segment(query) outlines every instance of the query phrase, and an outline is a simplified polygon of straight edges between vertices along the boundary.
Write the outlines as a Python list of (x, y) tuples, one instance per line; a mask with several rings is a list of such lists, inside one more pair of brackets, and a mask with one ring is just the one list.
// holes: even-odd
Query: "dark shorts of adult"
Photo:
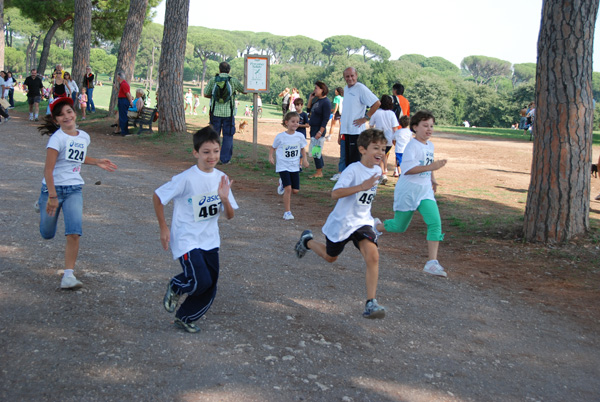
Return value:
[(35, 96), (31, 97), (27, 97), (27, 101), (29, 105), (33, 105), (34, 103), (38, 103), (38, 105), (41, 101), (41, 96)]
[(289, 110), (289, 103), (286, 103), (282, 104), (282, 110), (284, 117), (285, 115)]
[(333, 116), (334, 120), (339, 121), (341, 119), (341, 115), (338, 110), (337, 112), (336, 110), (334, 117)]

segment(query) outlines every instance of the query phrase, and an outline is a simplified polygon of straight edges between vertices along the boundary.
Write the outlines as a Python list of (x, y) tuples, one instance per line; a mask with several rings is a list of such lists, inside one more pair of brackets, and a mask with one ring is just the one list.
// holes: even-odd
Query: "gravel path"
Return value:
[[(145, 158), (130, 155), (118, 145), (131, 139), (92, 137), (90, 156), (111, 158), (120, 168), (113, 174), (92, 166), (84, 166), (84, 234), (75, 274), (85, 285), (80, 291), (60, 291), (57, 270), (62, 269), (64, 246), (62, 219), (55, 240), (43, 241), (38, 232), (39, 218), (32, 207), (39, 194), (47, 137), (41, 138), (33, 125), (18, 115), (0, 127), (1, 218), (0, 249), (0, 400), (119, 401), (123, 400), (178, 401), (600, 401), (600, 355), (596, 323), (583, 324), (555, 308), (528, 304), (508, 290), (482, 288), (460, 281), (427, 276), (415, 268), (418, 258), (396, 260), (382, 252), (378, 300), (389, 309), (385, 320), (366, 320), (361, 317), (364, 294), (364, 265), (358, 251), (349, 246), (336, 263), (327, 265), (312, 253), (298, 261), (291, 250), (303, 228), (311, 228), (321, 240), (320, 227), (325, 217), (311, 216), (308, 208), (289, 223), (280, 219), (280, 207), (270, 208), (265, 197), (243, 184), (243, 177), (233, 189), (240, 207), (234, 220), (220, 222), (222, 233), (220, 286), (215, 304), (200, 323), (203, 332), (191, 335), (175, 328), (161, 304), (167, 281), (180, 267), (160, 246), (151, 199), (152, 191), (179, 171)], [(417, 241), (407, 240), (406, 247), (421, 247)], [(392, 242), (394, 238), (385, 234), (381, 242)]]

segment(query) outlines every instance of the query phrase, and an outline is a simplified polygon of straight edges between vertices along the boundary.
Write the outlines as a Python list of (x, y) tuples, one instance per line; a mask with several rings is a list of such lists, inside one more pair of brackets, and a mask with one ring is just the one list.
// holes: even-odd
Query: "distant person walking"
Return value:
[(43, 87), (43, 83), (41, 79), (37, 74), (37, 70), (35, 68), (31, 70), (31, 75), (27, 77), (23, 83), (24, 88), (27, 93), (27, 100), (29, 107), (29, 121), (34, 121), (32, 120), (38, 121), (39, 117), (39, 106), (41, 99), (41, 92)]
[(232, 157), (233, 147), (233, 137), (235, 133), (235, 95), (238, 93), (244, 93), (244, 88), (240, 81), (229, 74), (230, 70), (230, 64), (222, 61), (219, 65), (219, 73), (215, 77), (211, 78), (204, 90), (204, 97), (211, 99), (210, 104), (210, 122), (213, 128), (218, 134), (222, 134), (223, 138), (221, 146), (220, 163), (225, 164), (230, 163)]

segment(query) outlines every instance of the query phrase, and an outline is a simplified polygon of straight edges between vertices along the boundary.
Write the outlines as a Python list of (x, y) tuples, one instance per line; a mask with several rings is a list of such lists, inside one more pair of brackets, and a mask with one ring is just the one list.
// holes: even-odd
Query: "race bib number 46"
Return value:
[(193, 210), (194, 216), (194, 220), (197, 222), (207, 220), (215, 217), (219, 214), (221, 207), (221, 202), (220, 198), (216, 192), (207, 194), (199, 195), (192, 197)]
[(86, 143), (82, 141), (72, 140), (68, 140), (65, 156), (65, 160), (73, 162), (84, 163), (87, 147)]

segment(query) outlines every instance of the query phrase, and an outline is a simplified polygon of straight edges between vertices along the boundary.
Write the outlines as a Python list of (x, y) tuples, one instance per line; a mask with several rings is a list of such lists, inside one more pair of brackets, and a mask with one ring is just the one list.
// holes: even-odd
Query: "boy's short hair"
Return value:
[(296, 98), (293, 103), (294, 105), (298, 105), (299, 104), (304, 105), (304, 102), (302, 98)]
[(408, 127), (410, 121), (408, 116), (406, 115), (400, 116), (399, 123), (402, 128), (404, 128)]
[(435, 118), (431, 112), (427, 110), (420, 110), (410, 118), (410, 129), (413, 133), (414, 132), (416, 131), (412, 127), (417, 125), (422, 121), (433, 119), (434, 124), (435, 122)]
[(197, 131), (193, 136), (194, 151), (198, 152), (200, 148), (204, 143), (209, 142), (213, 142), (221, 145), (219, 135), (211, 126), (207, 126)]
[(394, 106), (391, 96), (387, 95), (383, 95), (381, 98), (380, 103), (381, 101), (380, 108), (383, 110), (392, 110)]
[(403, 85), (399, 83), (395, 83), (392, 88), (396, 93), (398, 95), (403, 95), (405, 89)]
[(357, 140), (357, 146), (367, 149), (370, 143), (380, 143), (385, 142), (387, 145), (387, 140), (382, 130), (374, 129), (367, 129), (362, 132), (359, 136)]

